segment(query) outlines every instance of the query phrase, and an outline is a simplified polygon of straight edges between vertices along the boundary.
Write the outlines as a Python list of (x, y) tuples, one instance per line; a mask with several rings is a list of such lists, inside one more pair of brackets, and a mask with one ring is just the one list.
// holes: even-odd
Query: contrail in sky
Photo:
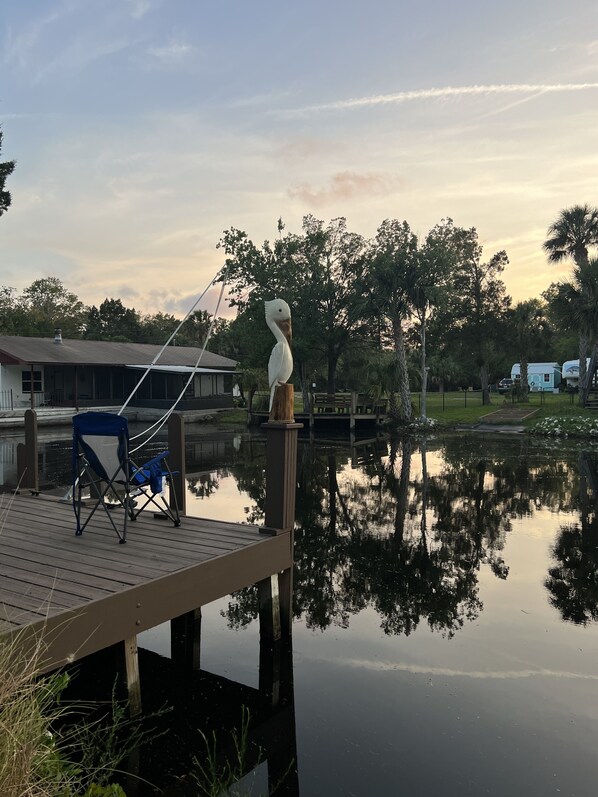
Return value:
[(288, 111), (292, 114), (329, 110), (340, 110), (403, 103), (415, 100), (440, 99), (469, 96), (499, 94), (534, 94), (580, 91), (591, 89), (598, 89), (598, 83), (575, 83), (571, 84), (494, 84), (423, 89), (386, 94), (381, 94), (343, 100)]

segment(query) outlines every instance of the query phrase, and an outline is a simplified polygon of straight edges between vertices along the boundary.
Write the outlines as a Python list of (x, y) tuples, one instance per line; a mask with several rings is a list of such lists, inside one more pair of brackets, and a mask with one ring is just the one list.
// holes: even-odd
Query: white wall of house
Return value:
[[(13, 405), (15, 409), (30, 406), (30, 391), (23, 392), (23, 373), (30, 374), (30, 369), (28, 366), (16, 365), (0, 365), (0, 390), (3, 394), (3, 405), (7, 404), (4, 400), (10, 391), (12, 390)], [(43, 392), (43, 369), (39, 367), (34, 369), (34, 373), (41, 375), (41, 382), (36, 380), (35, 389), (39, 387)]]

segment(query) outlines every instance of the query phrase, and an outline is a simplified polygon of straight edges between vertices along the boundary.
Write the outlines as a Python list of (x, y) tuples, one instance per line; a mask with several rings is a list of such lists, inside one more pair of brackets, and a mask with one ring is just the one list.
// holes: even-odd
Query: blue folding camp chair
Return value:
[[(98, 509), (104, 510), (121, 543), (126, 543), (127, 521), (135, 521), (141, 511), (149, 505), (158, 510), (160, 515), (171, 520), (175, 526), (180, 526), (180, 518), (176, 501), (176, 494), (172, 487), (172, 473), (167, 462), (168, 451), (164, 452), (141, 465), (136, 465), (129, 456), (129, 442), (128, 423), (125, 417), (110, 413), (96, 412), (87, 412), (73, 416), (73, 481), (72, 498), (76, 521), (76, 535), (80, 536)], [(169, 484), (172, 505), (167, 502), (163, 494), (164, 480)], [(84, 494), (89, 493), (91, 503), (84, 519)], [(121, 519), (118, 515), (118, 509), (124, 510)]]

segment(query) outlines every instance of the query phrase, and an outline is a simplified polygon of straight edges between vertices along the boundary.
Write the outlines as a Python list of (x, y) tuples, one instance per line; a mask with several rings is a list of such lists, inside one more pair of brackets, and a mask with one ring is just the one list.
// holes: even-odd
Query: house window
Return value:
[(550, 382), (550, 375), (549, 373), (545, 373), (543, 376), (544, 382)]
[(22, 393), (31, 393), (32, 389), (32, 375), (33, 377), (33, 392), (42, 392), (42, 374), (41, 370), (32, 372), (29, 370), (22, 372)]

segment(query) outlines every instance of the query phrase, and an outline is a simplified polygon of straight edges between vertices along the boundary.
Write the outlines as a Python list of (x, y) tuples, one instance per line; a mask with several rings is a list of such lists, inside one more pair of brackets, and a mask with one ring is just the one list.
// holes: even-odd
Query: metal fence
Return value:
[[(431, 392), (426, 393), (426, 405), (428, 411), (444, 411), (456, 408), (482, 406), (482, 390), (471, 390), (469, 391)], [(562, 406), (575, 404), (576, 394), (565, 392), (556, 394), (548, 391), (535, 391), (528, 394), (527, 406), (550, 406), (556, 409)], [(516, 404), (520, 402), (520, 398), (513, 391), (502, 395), (493, 390), (490, 395), (492, 404), (496, 408), (504, 404)], [(421, 410), (421, 393), (412, 393), (412, 399)]]
[(13, 393), (12, 389), (0, 391), (0, 411), (14, 410), (13, 399)]

